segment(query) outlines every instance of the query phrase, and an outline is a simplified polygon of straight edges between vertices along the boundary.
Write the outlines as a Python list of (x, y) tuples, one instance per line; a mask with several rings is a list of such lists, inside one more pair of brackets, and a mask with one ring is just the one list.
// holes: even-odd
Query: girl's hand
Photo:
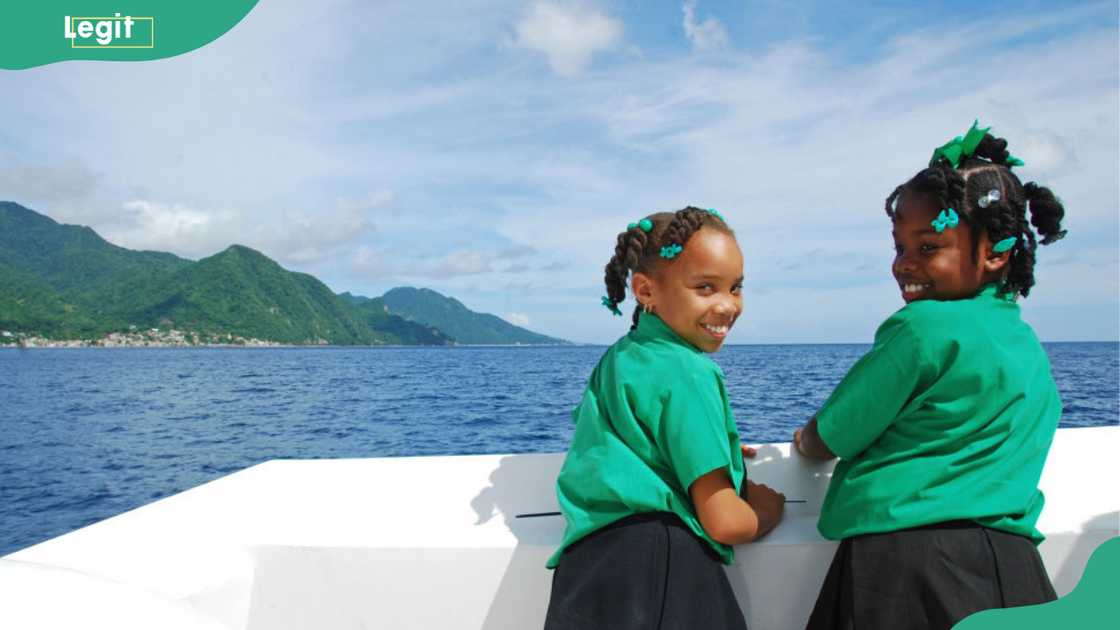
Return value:
[(817, 426), (817, 420), (814, 416), (800, 429), (795, 430), (793, 437), (793, 446), (797, 453), (808, 458), (826, 461), (835, 459), (836, 455), (829, 449), (820, 436)]
[(758, 519), (757, 532), (753, 539), (761, 538), (775, 527), (781, 519), (786, 499), (785, 495), (763, 484), (757, 484), (748, 480), (744, 483), (747, 487), (747, 493), (750, 498), (749, 503), (757, 515)]
[(744, 444), (741, 444), (741, 448), (743, 457), (749, 459), (754, 458), (757, 454), (757, 450)]

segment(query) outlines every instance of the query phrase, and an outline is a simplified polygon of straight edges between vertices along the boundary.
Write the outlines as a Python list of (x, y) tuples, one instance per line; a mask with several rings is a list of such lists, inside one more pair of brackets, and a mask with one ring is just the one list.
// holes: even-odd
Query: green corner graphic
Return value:
[(192, 2), (149, 2), (134, 0), (49, 0), (41, 2), (17, 2), (4, 9), (4, 23), (10, 26), (0, 44), (0, 69), (19, 70), (67, 60), (141, 61), (172, 57), (201, 47), (215, 40), (238, 24), (256, 4), (258, 0), (196, 0)]
[(1120, 614), (1120, 601), (1117, 597), (1117, 586), (1120, 582), (1120, 536), (1104, 541), (1090, 556), (1081, 579), (1072, 592), (1056, 601), (1039, 605), (982, 611), (969, 616), (955, 626), (953, 630), (1052, 630), (1056, 628), (1074, 628), (1081, 630), (1116, 628)]

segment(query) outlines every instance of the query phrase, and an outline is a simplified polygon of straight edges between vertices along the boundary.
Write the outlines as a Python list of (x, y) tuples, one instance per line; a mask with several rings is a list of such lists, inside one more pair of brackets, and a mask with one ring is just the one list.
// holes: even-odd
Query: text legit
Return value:
[(72, 40), (79, 38), (84, 40), (94, 36), (99, 45), (105, 46), (122, 37), (122, 23), (123, 25), (123, 38), (127, 40), (132, 37), (132, 28), (135, 22), (131, 16), (121, 17), (120, 13), (115, 13), (113, 18), (94, 19), (86, 18), (71, 18), (71, 16), (65, 16), (65, 37)]

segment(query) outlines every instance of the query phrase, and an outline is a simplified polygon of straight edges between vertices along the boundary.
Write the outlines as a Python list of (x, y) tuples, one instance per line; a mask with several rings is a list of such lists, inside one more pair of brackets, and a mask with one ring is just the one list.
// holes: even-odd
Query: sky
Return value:
[(1068, 237), (1038, 252), (1035, 289), (1022, 303), (1024, 317), (1045, 341), (1116, 340), (1120, 335), (1120, 21), (1116, 2), (874, 3), (590, 0), (575, 1), (376, 2), (263, 0), (231, 31), (203, 48), (173, 58), (139, 63), (67, 62), (0, 75), (0, 200), (16, 201), (63, 223), (89, 225), (113, 244), (201, 259), (236, 243), (256, 248), (289, 269), (313, 274), (335, 291), (375, 297), (396, 286), (428, 287), (534, 331), (582, 343), (611, 343), (628, 329), (629, 317), (613, 317), (600, 305), (604, 270), (619, 231), (646, 214), (692, 205), (718, 208), (736, 233), (745, 258), (744, 313), (728, 337), (731, 344), (870, 342), (879, 323), (903, 304), (889, 270), (893, 248), (882, 199), (926, 164), (934, 147), (965, 131), (977, 116), (1026, 163), (1019, 176), (1051, 187), (1066, 204)]

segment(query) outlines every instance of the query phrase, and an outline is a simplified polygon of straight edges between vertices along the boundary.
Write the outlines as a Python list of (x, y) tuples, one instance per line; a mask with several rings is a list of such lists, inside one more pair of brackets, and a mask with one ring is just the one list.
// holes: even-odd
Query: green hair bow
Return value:
[[(934, 151), (929, 163), (931, 167), (937, 164), (939, 159), (944, 158), (954, 169), (958, 169), (963, 159), (972, 156), (982, 139), (989, 131), (991, 127), (979, 128), (977, 118), (964, 136), (958, 136), (951, 140)], [(1010, 154), (1004, 164), (1009, 167), (1024, 166), (1024, 161)]]
[(960, 164), (963, 159), (972, 155), (985, 135), (989, 131), (990, 127), (979, 129), (977, 119), (964, 136), (958, 136), (934, 150), (928, 166), (934, 166), (940, 158), (944, 158), (955, 169), (959, 168)]
[(1017, 236), (1011, 236), (994, 244), (993, 249), (994, 253), (1003, 253), (1010, 250), (1015, 244), (1017, 240)]

